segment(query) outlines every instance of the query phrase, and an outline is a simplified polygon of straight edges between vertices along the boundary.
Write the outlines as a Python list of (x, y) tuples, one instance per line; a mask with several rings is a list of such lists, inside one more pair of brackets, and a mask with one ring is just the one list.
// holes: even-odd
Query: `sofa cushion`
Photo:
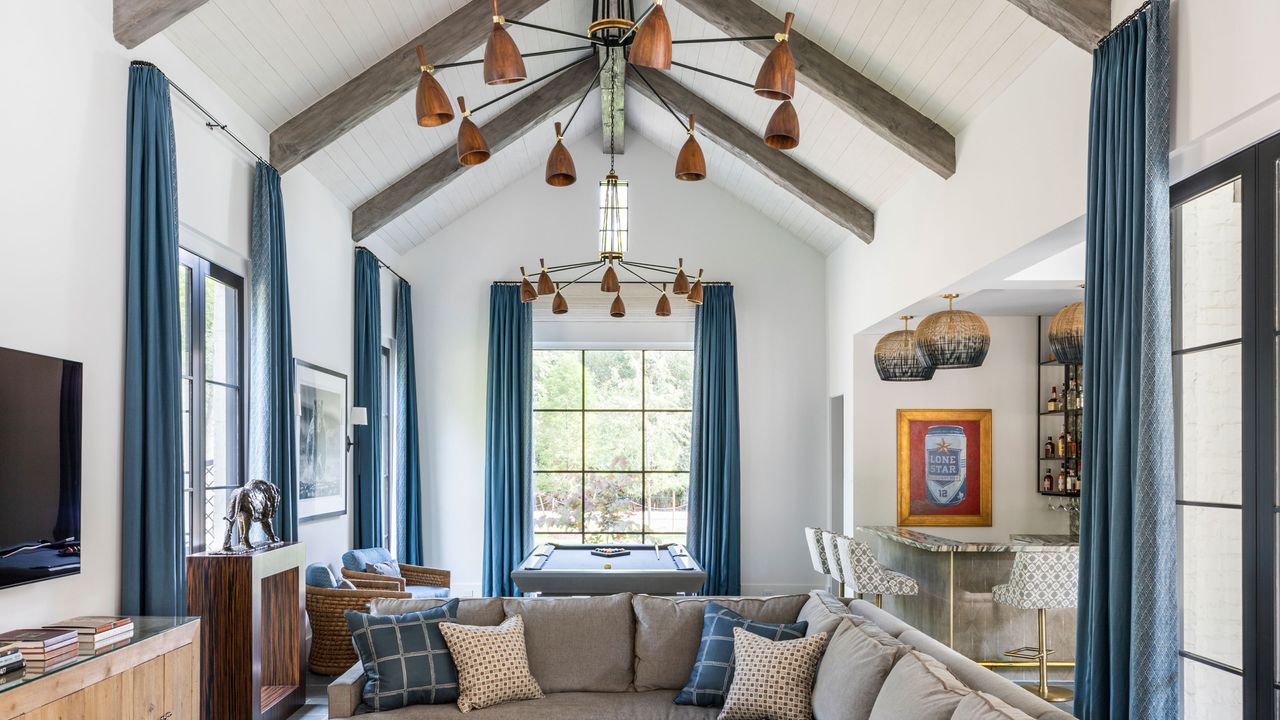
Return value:
[(388, 550), (380, 548), (353, 549), (343, 554), (341, 559), (344, 567), (351, 570), (364, 572), (369, 564), (381, 562), (391, 562), (393, 558)]
[(337, 580), (332, 570), (327, 564), (321, 563), (313, 563), (307, 566), (305, 574), (305, 581), (307, 586), (329, 589), (332, 589), (338, 586)]
[(764, 598), (666, 597), (635, 595), (632, 601), (635, 617), (635, 643), (634, 686), (637, 691), (683, 688), (691, 674), (698, 651), (705, 605), (713, 601), (750, 619), (768, 623), (792, 623), (809, 596), (800, 594)]
[(827, 642), (828, 635), (823, 633), (798, 639), (777, 641), (757, 636), (742, 628), (734, 628), (734, 678), (718, 720), (754, 720), (759, 717), (774, 720), (813, 720), (812, 692), (817, 666)]
[(803, 639), (806, 627), (805, 623), (763, 623), (749, 619), (715, 602), (705, 604), (702, 633), (693, 669), (684, 687), (675, 699), (675, 703), (703, 706), (722, 706), (733, 679), (734, 669), (734, 629), (739, 628), (772, 640)]
[[(548, 694), (544, 699), (512, 702), (472, 711), (464, 716), (469, 720), (562, 720), (580, 718), (619, 720), (715, 720), (719, 709), (676, 705), (671, 701), (676, 691), (668, 690), (616, 693), (590, 693), (580, 692)], [(456, 705), (419, 705), (383, 713), (376, 716), (377, 720), (436, 720), (440, 718), (464, 718)]]
[(834, 600), (830, 595), (811, 592), (798, 614), (797, 620), (809, 623), (805, 635), (810, 636), (825, 631), (830, 638), (842, 620), (851, 614), (845, 606), (837, 601), (834, 606), (828, 605), (823, 595)]
[[(506, 618), (502, 598), (461, 598), (458, 605), (457, 622), (461, 624), (491, 626), (500, 624)], [(447, 601), (440, 599), (403, 599), (375, 598), (370, 601), (370, 611), (376, 614), (400, 614), (439, 607)]]
[(1036, 720), (1029, 715), (1011, 706), (994, 696), (981, 692), (973, 692), (962, 700), (950, 720)]
[(908, 716), (914, 720), (949, 720), (961, 700), (971, 691), (952, 675), (943, 663), (918, 651), (911, 651), (898, 661), (886, 679), (875, 702), (869, 720), (900, 720)]
[(459, 690), (457, 704), (462, 713), (511, 701), (543, 698), (543, 693), (529, 669), (522, 618), (516, 615), (497, 626), (470, 626), (442, 622), (440, 626), (457, 669)]
[(850, 616), (841, 620), (830, 640), (818, 670), (813, 691), (813, 712), (817, 720), (865, 720), (869, 718), (876, 699), (897, 657), (895, 649), (884, 645), (871, 638), (854, 624)]
[(634, 619), (631, 593), (595, 597), (535, 598), (506, 598), (503, 602), (506, 616), (523, 616), (530, 669), (544, 692), (588, 691), (621, 692), (632, 688), (633, 672)]
[(363, 704), (375, 711), (388, 710), (415, 704), (454, 703), (458, 697), (457, 672), (439, 626), (443, 622), (451, 622), (456, 619), (457, 600), (436, 608), (396, 616), (374, 615), (347, 610), (344, 614), (366, 678), (362, 696)]

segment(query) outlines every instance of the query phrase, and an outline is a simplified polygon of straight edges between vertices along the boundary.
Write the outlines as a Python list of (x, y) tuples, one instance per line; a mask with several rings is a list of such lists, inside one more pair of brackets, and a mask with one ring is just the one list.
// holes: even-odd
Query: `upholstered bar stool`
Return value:
[(1077, 599), (1079, 552), (1077, 548), (1062, 551), (1023, 550), (1016, 553), (1009, 583), (993, 587), (993, 602), (1020, 609), (1036, 609), (1038, 614), (1038, 646), (1017, 648), (1006, 652), (1007, 656), (1039, 662), (1039, 684), (1023, 684), (1026, 688), (1052, 703), (1073, 699), (1073, 690), (1058, 686), (1049, 686), (1047, 680), (1048, 656), (1055, 651), (1046, 647), (1046, 610), (1058, 608), (1075, 608)]
[(841, 535), (836, 538), (838, 555), (848, 582), (860, 598), (867, 594), (874, 594), (876, 607), (882, 607), (883, 595), (918, 595), (919, 589), (917, 581), (909, 576), (889, 569), (878, 563), (867, 544), (858, 541), (850, 537)]
[(805, 526), (804, 531), (805, 540), (811, 559), (812, 566), (815, 572), (824, 575), (830, 575), (830, 568), (824, 546), (822, 542), (822, 529)]
[(821, 546), (827, 558), (829, 574), (838, 584), (838, 597), (845, 597), (846, 577), (838, 553), (836, 540), (838, 536), (833, 532), (826, 530), (819, 530), (821, 537)]

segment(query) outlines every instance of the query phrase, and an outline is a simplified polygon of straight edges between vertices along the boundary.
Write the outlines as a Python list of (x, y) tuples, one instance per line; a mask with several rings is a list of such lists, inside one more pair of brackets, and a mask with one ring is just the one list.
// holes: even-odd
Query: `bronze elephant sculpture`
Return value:
[(272, 520), (280, 501), (280, 493), (278, 488), (266, 480), (255, 480), (231, 492), (224, 521), (226, 525), (222, 551), (231, 551), (233, 547), (232, 538), (233, 525), (238, 531), (240, 543), (247, 549), (253, 549), (250, 534), (251, 523), (256, 522), (260, 524), (266, 537), (266, 546), (280, 542), (273, 529)]

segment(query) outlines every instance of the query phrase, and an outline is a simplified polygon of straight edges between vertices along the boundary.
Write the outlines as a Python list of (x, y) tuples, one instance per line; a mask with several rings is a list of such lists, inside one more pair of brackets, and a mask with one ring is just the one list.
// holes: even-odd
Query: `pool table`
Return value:
[[(642, 545), (624, 544), (595, 545), (541, 544), (510, 575), (521, 591), (549, 596), (600, 595), (628, 592), (662, 595), (673, 595), (697, 592), (706, 581), (706, 572), (681, 544)], [(629, 554), (613, 557), (602, 557), (592, 553), (604, 547), (626, 549)]]

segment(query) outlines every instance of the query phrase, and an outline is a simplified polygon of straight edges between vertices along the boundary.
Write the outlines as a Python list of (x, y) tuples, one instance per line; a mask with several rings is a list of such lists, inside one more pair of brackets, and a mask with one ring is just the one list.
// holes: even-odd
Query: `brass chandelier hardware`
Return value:
[(1084, 344), (1084, 302), (1075, 302), (1061, 309), (1052, 320), (1048, 332), (1048, 344), (1053, 357), (1059, 362), (1065, 364), (1083, 364)]
[[(665, 71), (677, 66), (753, 89), (758, 96), (780, 102), (768, 123), (762, 140), (771, 148), (790, 151), (799, 145), (799, 119), (790, 101), (794, 93), (796, 65), (788, 40), (795, 14), (786, 12), (782, 32), (775, 35), (673, 40), (662, 0), (657, 0), (635, 19), (631, 0), (593, 0), (592, 19), (585, 34), (518, 21), (501, 15), (498, 0), (492, 0), (492, 23), (482, 59), (432, 65), (427, 62), (427, 49), (421, 46), (416, 49), (420, 73), (415, 109), (417, 123), (423, 127), (438, 127), (451, 123), (455, 115), (446, 91), (434, 75), (439, 70), (483, 63), (483, 78), (488, 85), (519, 84), (515, 88), (469, 110), (460, 96), (457, 107), (462, 118), (457, 135), (458, 163), (469, 166), (486, 162), (492, 155), (481, 130), (470, 117), (511, 95), (528, 89), (587, 60), (596, 60), (602, 71), (619, 53), (689, 135), (677, 157), (675, 175), (678, 180), (695, 181), (706, 178), (705, 158), (695, 136), (695, 119), (681, 117), (645, 78), (641, 68)], [(771, 40), (777, 43), (763, 62), (754, 84), (672, 60), (673, 44)], [(572, 157), (562, 140), (585, 99), (601, 80), (599, 71), (562, 129), (557, 122), (555, 140), (546, 163), (546, 182), (553, 187), (565, 187), (577, 180)], [(505, 26), (510, 25), (575, 37), (588, 43), (582, 46), (522, 54)], [(585, 55), (539, 77), (528, 79), (524, 58), (585, 50)], [(672, 291), (680, 294), (678, 282)]]
[(915, 382), (932, 380), (936, 369), (925, 362), (916, 349), (915, 333), (909, 329), (909, 321), (915, 316), (903, 315), (898, 318), (903, 321), (904, 329), (888, 333), (877, 342), (874, 353), (874, 360), (877, 373), (882, 381), (899, 382)]
[(953, 309), (953, 300), (960, 296), (954, 292), (940, 296), (948, 302), (948, 310), (933, 313), (920, 322), (915, 333), (915, 344), (922, 361), (937, 369), (955, 369), (979, 367), (984, 361), (990, 346), (990, 331), (982, 317), (973, 312)]

